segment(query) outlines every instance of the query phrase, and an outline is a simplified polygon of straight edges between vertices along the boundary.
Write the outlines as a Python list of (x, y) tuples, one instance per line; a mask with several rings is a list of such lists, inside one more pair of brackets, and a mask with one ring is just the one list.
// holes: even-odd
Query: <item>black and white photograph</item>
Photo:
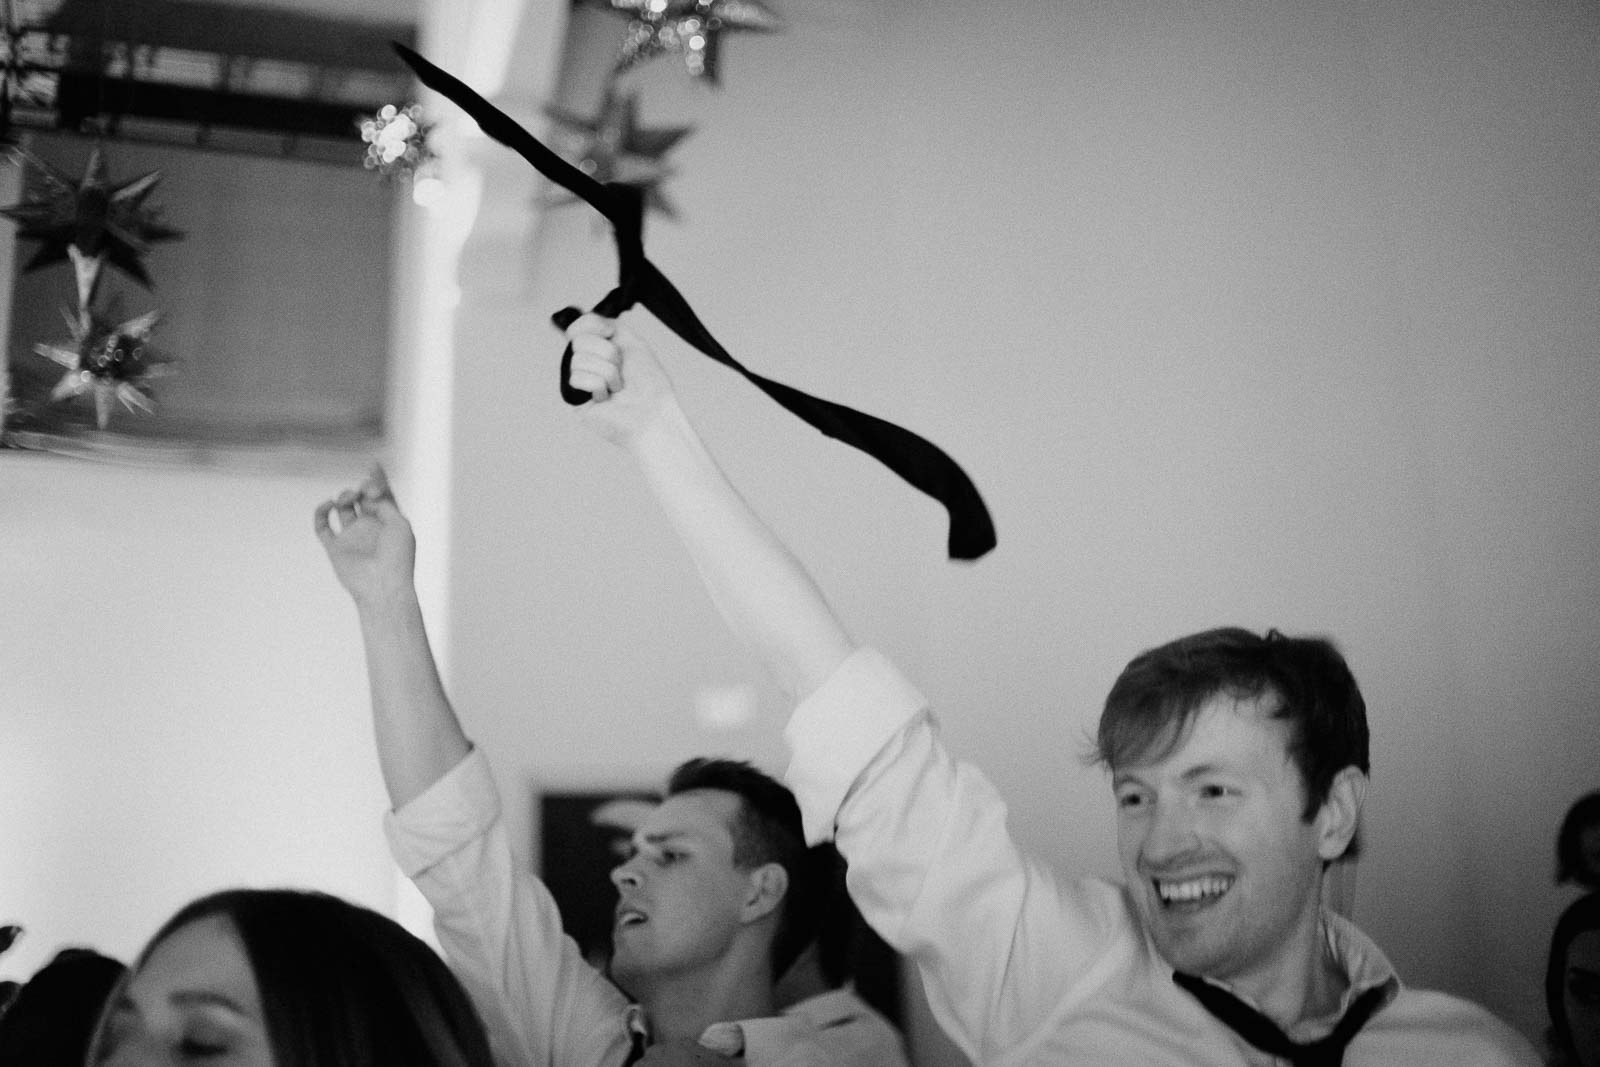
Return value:
[(6, 0), (0, 22), (0, 1065), (299, 1067), (1269, 1067), (1600, 1067), (1600, 0), (1072, 0)]

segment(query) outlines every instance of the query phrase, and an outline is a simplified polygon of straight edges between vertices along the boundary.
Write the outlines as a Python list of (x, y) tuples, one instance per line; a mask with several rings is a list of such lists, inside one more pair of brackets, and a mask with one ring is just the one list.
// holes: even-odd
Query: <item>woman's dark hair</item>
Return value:
[(1578, 1063), (1565, 1007), (1567, 956), (1569, 945), (1580, 934), (1600, 928), (1600, 892), (1592, 892), (1576, 900), (1561, 914), (1554, 928), (1551, 940), (1545, 980), (1546, 1003), (1551, 1025), (1548, 1037), (1556, 1063)]
[(261, 995), (265, 1027), (278, 1067), (493, 1067), (485, 1028), (460, 983), (431, 948), (385, 916), (325, 893), (287, 889), (233, 889), (207, 895), (181, 908), (151, 939), (131, 973), (136, 973), (164, 938), (189, 923), (216, 915), (228, 919), (241, 939)]
[(51, 961), (36, 972), (7, 1005), (0, 1005), (0, 1064), (25, 1064), (34, 1067), (81, 1067), (90, 1040), (109, 995), (117, 986), (126, 969), (120, 961), (87, 948), (69, 948), (61, 950)]
[(1600, 826), (1600, 790), (1584, 795), (1574, 802), (1564, 817), (1557, 838), (1556, 855), (1557, 861), (1556, 878), (1557, 884), (1572, 883), (1591, 889), (1600, 889), (1600, 872), (1592, 868), (1583, 853), (1583, 835), (1585, 830)]

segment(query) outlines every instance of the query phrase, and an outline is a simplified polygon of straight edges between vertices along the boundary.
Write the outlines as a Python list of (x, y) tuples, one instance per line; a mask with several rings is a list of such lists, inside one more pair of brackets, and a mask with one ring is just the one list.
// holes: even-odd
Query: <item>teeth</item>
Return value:
[(1219, 896), (1231, 886), (1232, 879), (1225, 876), (1205, 876), (1199, 878), (1178, 882), (1156, 880), (1156, 888), (1162, 900), (1167, 903), (1193, 902), (1205, 898)]

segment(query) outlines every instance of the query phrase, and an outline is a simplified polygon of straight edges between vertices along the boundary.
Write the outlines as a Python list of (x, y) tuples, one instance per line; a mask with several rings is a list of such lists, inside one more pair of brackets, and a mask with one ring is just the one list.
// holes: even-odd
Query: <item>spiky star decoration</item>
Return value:
[[(646, 206), (674, 220), (678, 214), (662, 189), (662, 183), (674, 173), (663, 157), (694, 129), (690, 126), (643, 128), (638, 123), (638, 93), (618, 94), (614, 82), (608, 82), (598, 113), (590, 118), (555, 107), (546, 107), (546, 112), (567, 134), (572, 144), (564, 154), (576, 167), (601, 183), (630, 185), (644, 192)], [(576, 198), (568, 194), (554, 196), (545, 202), (552, 205), (576, 202)]]
[(142, 260), (153, 243), (181, 238), (182, 232), (160, 223), (157, 212), (145, 202), (162, 176), (158, 170), (114, 185), (109, 183), (101, 151), (97, 146), (90, 154), (82, 180), (76, 180), (31, 154), (25, 156), (38, 170), (43, 188), (20, 204), (0, 210), (0, 214), (19, 223), (17, 237), (42, 242), (40, 247), (22, 270), (27, 273), (71, 257), (77, 274), (80, 308), (89, 306), (101, 264), (110, 262), (148, 289), (152, 285)]
[(153, 404), (143, 388), (148, 380), (163, 373), (170, 359), (152, 347), (149, 338), (161, 314), (155, 310), (113, 326), (89, 309), (81, 309), (75, 317), (71, 312), (63, 312), (72, 336), (69, 341), (35, 344), (35, 352), (67, 368), (67, 372), (53, 390), (50, 398), (52, 403), (89, 394), (93, 397), (98, 427), (105, 430), (117, 401), (130, 411), (153, 412)]
[(590, 0), (591, 4), (630, 17), (617, 65), (618, 72), (662, 54), (681, 55), (690, 75), (719, 85), (719, 56), (723, 32), (775, 32), (783, 27), (780, 18), (760, 0)]

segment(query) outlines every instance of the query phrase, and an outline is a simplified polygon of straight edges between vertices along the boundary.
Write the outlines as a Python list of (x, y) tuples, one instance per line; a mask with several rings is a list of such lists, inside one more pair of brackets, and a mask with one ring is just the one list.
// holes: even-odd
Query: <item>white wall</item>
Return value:
[[(1597, 782), (1600, 567), (1600, 441), (1592, 419), (1600, 383), (1600, 224), (1592, 176), (1600, 170), (1600, 15), (1587, 4), (1159, 5), (935, 2), (862, 5), (820, 1), (785, 5), (786, 34), (729, 38), (721, 91), (688, 81), (669, 59), (635, 71), (646, 125), (694, 124), (668, 189), (683, 221), (651, 221), (646, 248), (735, 355), (771, 376), (902, 422), (946, 447), (975, 478), (996, 515), (1001, 547), (975, 567), (946, 563), (939, 510), (856, 453), (818, 437), (729, 373), (663, 339), (670, 370), (737, 482), (816, 570), (856, 632), (900, 657), (942, 710), (952, 744), (1005, 781), (1019, 837), (1078, 871), (1114, 869), (1108, 789), (1077, 760), (1108, 684), (1132, 653), (1180, 633), (1220, 623), (1332, 633), (1349, 654), (1372, 708), (1375, 780), (1356, 912), (1410, 980), (1478, 998), (1532, 1035), (1540, 1029), (1542, 947), (1561, 898), (1549, 884), (1551, 841), (1564, 805)], [(553, 391), (558, 342), (543, 317), (562, 304), (598, 300), (613, 270), (608, 238), (580, 208), (548, 212), (537, 234), (499, 229), (474, 238), (458, 402), (452, 685), (464, 714), (514, 795), (582, 779), (648, 781), (688, 753), (732, 750), (781, 767), (775, 732), (784, 712), (767, 687), (756, 723), (724, 734), (697, 726), (690, 711), (699, 686), (760, 677), (728, 640), (625, 463), (576, 428)], [(594, 107), (615, 19), (583, 9), (561, 100), (579, 111)], [(493, 187), (523, 203), (535, 186), (511, 163)]]
[(315, 886), (392, 911), (396, 877), (377, 828), (384, 804), (366, 712), (365, 681), (354, 615), (311, 533), (311, 507), (361, 469), (302, 475), (145, 468), (91, 463), (34, 453), (0, 452), (0, 921), (23, 923), (28, 933), (4, 959), (0, 974), (23, 979), (64, 945), (83, 943), (128, 960), (167, 915), (201, 892), (239, 884)]

